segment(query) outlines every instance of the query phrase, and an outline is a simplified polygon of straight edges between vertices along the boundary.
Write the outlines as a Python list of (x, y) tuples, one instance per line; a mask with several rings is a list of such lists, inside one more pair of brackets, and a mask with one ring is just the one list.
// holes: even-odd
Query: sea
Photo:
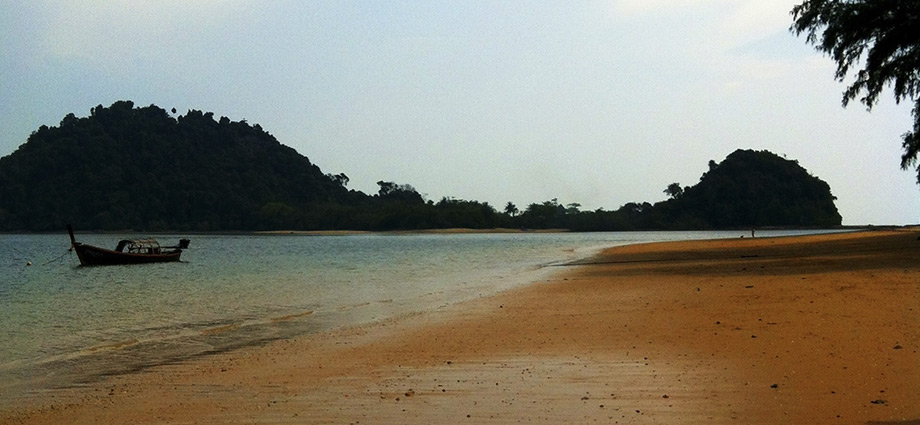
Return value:
[[(428, 311), (545, 279), (574, 261), (590, 257), (604, 248), (645, 242), (750, 237), (749, 231), (701, 231), (697, 232), (610, 232), (596, 233), (354, 234), (333, 236), (261, 234), (170, 234), (154, 236), (164, 245), (172, 245), (182, 236), (192, 240), (179, 263), (120, 266), (80, 267), (76, 254), (69, 250), (68, 234), (0, 234), (0, 408), (37, 392), (84, 385), (108, 376), (122, 374), (300, 335), (375, 322), (414, 313)], [(79, 242), (111, 248), (121, 239), (138, 239), (146, 234), (77, 234)], [(820, 230), (758, 230), (757, 237), (782, 236), (829, 232)]]

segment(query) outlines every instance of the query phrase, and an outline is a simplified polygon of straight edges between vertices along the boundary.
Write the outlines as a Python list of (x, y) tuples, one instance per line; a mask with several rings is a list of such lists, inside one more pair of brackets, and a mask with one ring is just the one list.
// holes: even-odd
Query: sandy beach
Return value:
[(0, 422), (13, 424), (104, 423), (158, 424), (291, 423), (326, 424), (558, 423), (681, 424), (920, 424), (920, 231), (904, 229), (814, 236), (661, 243), (612, 248), (578, 265), (562, 267), (549, 279), (495, 295), (365, 326), (303, 336), (110, 377), (80, 386), (30, 395), (19, 405), (0, 412)]

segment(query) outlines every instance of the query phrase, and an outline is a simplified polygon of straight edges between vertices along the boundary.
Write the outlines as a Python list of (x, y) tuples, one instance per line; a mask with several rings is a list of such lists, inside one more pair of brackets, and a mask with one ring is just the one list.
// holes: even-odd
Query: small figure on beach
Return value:
[(755, 236), (755, 230), (753, 227), (751, 230), (751, 237), (754, 238)]

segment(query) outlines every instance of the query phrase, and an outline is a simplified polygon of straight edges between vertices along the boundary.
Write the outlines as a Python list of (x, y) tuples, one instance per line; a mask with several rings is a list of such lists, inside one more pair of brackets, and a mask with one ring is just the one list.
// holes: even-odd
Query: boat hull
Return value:
[(80, 243), (76, 243), (72, 246), (76, 252), (82, 266), (116, 265), (135, 264), (170, 262), (175, 262), (180, 260), (181, 250), (169, 251), (158, 254), (139, 254), (122, 252), (110, 250)]

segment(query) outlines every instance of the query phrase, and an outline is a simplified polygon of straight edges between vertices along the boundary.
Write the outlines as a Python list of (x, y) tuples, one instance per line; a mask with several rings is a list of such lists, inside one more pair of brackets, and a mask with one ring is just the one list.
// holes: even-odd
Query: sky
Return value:
[(184, 115), (190, 108), (258, 125), (329, 173), (346, 173), (350, 188), (374, 194), (380, 180), (412, 185), (430, 201), (445, 197), (482, 201), (502, 210), (507, 201), (522, 207), (556, 198), (562, 204), (579, 203), (582, 210), (615, 209), (629, 202), (658, 202), (668, 184), (695, 185), (711, 160), (719, 162), (736, 149), (768, 150), (792, 160), (829, 184), (845, 224), (914, 224), (920, 222), (920, 191), (915, 170), (900, 170), (901, 135), (912, 128), (910, 104), (896, 104), (888, 90), (871, 112), (855, 101), (845, 108), (840, 104), (846, 84), (834, 80), (834, 62), (788, 31), (795, 0), (422, 1), (84, 1), (0, 0), (0, 156), (10, 155), (41, 125), (55, 126), (69, 113), (87, 117), (92, 107), (129, 99), (139, 106), (155, 105)]

